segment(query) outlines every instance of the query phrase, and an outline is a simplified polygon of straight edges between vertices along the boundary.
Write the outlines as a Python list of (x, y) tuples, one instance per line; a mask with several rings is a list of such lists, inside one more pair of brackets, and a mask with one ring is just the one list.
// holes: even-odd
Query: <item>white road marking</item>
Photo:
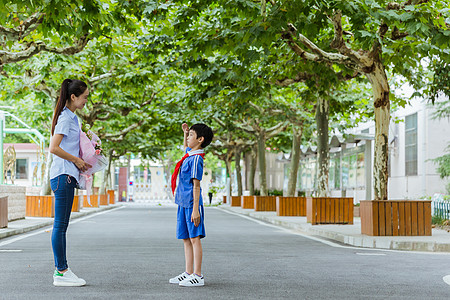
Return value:
[(443, 277), (443, 279), (446, 284), (450, 285), (450, 275), (447, 275)]
[[(19, 236), (6, 241), (0, 242), (0, 247), (22, 240), (26, 238), (40, 234), (45, 232), (49, 232), (49, 228), (50, 228), (51, 230), (52, 226), (45, 227), (45, 229), (36, 231), (36, 232), (31, 233)], [(70, 224), (75, 224), (81, 221), (100, 215), (120, 209), (124, 208), (124, 206), (121, 206), (110, 210), (108, 210), (83, 217), (70, 221)]]
[(0, 248), (0, 253), (9, 252), (7, 253), (13, 252), (13, 253), (17, 252), (21, 252), (24, 250), (17, 250), (13, 249), (9, 250), (6, 249), (2, 250)]
[(394, 252), (406, 253), (413, 254), (417, 254), (440, 255), (450, 255), (450, 253), (444, 252), (426, 252), (403, 250), (382, 249), (378, 248), (365, 248), (338, 244), (327, 240), (304, 234), (300, 233), (296, 231), (279, 226), (267, 223), (248, 216), (215, 207), (213, 208), (236, 216), (238, 216), (250, 220), (261, 225), (277, 229), (312, 240), (328, 245), (332, 247), (349, 249), (353, 249), (371, 251)]
[(356, 255), (367, 256), (384, 256), (387, 254), (381, 253), (358, 253), (357, 251)]

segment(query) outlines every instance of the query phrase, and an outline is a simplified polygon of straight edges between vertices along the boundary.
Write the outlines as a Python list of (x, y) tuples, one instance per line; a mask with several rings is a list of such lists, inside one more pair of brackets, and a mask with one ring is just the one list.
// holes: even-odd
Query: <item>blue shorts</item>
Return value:
[(185, 239), (198, 237), (203, 238), (205, 237), (204, 213), (203, 205), (199, 206), (200, 218), (200, 223), (196, 228), (191, 219), (193, 208), (187, 208), (178, 206), (177, 219), (177, 225), (176, 234), (178, 239)]

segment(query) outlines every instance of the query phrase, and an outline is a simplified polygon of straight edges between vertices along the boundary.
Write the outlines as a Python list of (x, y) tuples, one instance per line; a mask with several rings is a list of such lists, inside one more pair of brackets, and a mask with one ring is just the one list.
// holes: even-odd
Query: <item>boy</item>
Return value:
[[(183, 273), (169, 280), (170, 283), (177, 284), (181, 286), (204, 286), (204, 279), (201, 272), (202, 256), (202, 247), (200, 239), (205, 237), (204, 215), (203, 202), (201, 194), (200, 182), (203, 174), (203, 160), (205, 153), (203, 149), (211, 143), (213, 136), (211, 128), (204, 124), (195, 124), (190, 129), (185, 122), (182, 126), (184, 134), (184, 149), (186, 154), (177, 164), (174, 172), (172, 176), (172, 191), (174, 192), (176, 188), (175, 202), (178, 206), (177, 221), (177, 238), (182, 239), (184, 243), (185, 259), (186, 269)], [(179, 173), (179, 181), (177, 189), (176, 182)]]

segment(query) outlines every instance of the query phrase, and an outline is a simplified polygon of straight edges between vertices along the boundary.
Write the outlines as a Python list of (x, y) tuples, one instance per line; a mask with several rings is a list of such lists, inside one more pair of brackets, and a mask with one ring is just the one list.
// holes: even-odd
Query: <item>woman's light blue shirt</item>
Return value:
[[(73, 156), (80, 157), (80, 129), (77, 116), (65, 106), (59, 117), (55, 129), (54, 134), (62, 134), (63, 138), (60, 144), (60, 148)], [(53, 161), (50, 170), (50, 180), (60, 175), (65, 174), (72, 176), (79, 182), (79, 170), (74, 163), (53, 154)]]

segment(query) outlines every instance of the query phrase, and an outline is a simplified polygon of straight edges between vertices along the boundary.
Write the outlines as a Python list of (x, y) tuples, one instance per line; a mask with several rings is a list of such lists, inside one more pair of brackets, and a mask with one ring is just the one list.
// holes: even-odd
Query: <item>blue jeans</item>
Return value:
[(74, 192), (77, 182), (75, 178), (71, 176), (63, 174), (51, 179), (50, 184), (55, 196), (55, 213), (54, 222), (51, 240), (55, 263), (57, 270), (62, 271), (68, 268), (66, 257), (66, 233), (69, 223), (74, 196)]

